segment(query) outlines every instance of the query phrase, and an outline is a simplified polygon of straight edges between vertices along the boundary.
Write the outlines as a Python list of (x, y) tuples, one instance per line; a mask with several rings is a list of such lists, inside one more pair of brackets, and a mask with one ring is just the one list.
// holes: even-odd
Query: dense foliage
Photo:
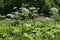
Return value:
[[(31, 21), (33, 20), (27, 21), (22, 21), (18, 20), (19, 23), (17, 25), (16, 21), (12, 20), (13, 21), (0, 21), (0, 40), (60, 40), (60, 25), (53, 22), (54, 21), (47, 22), (49, 21), (35, 21), (37, 20)], [(3, 24), (3, 22), (4, 22), (4, 23)], [(3, 28), (2, 29), (2, 27), (3, 27)]]
[(33, 6), (37, 8), (40, 8), (38, 13), (41, 14), (39, 13), (44, 13), (46, 15), (44, 16), (49, 16), (50, 15), (49, 10), (50, 8), (55, 7), (59, 9), (60, 11), (60, 4), (59, 6), (60, 2), (59, 0), (0, 0), (0, 14), (6, 14), (16, 10), (13, 9), (13, 7), (18, 7), (19, 8), (23, 6), (27, 8), (31, 6)]
[(60, 40), (60, 13), (59, 15), (60, 11), (60, 0), (0, 0), (0, 40)]

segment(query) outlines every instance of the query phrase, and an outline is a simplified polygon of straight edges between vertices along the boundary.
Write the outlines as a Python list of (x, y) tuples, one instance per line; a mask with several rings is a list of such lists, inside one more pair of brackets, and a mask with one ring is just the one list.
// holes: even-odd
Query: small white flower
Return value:
[(35, 10), (33, 12), (35, 13), (39, 11)]
[(36, 8), (39, 9), (41, 8)]
[(7, 18), (4, 20), (12, 20), (8, 18)]
[(20, 8), (21, 11), (25, 13), (30, 13), (28, 9), (26, 8)]
[(12, 8), (14, 9), (18, 8), (16, 7)]
[(12, 18), (16, 17), (12, 14), (8, 14), (6, 15)]
[(49, 10), (54, 11), (58, 12), (59, 10), (56, 8), (54, 7)]
[(51, 18), (47, 17), (46, 16), (46, 20), (51, 20)]
[(37, 8), (33, 7), (29, 7), (30, 10), (35, 10)]
[(19, 14), (21, 13), (15, 12), (15, 14)]

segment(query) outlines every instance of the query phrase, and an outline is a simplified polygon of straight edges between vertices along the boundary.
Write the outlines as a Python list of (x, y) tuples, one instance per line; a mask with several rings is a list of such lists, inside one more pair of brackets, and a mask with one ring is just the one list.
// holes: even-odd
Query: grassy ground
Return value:
[(0, 40), (60, 40), (60, 24), (58, 24), (53, 21), (43, 21), (37, 20), (31, 21), (33, 20), (28, 21), (24, 21), (18, 20), (19, 24), (18, 22), (17, 24), (15, 20), (5, 21), (7, 20), (4, 20), (0, 21)]

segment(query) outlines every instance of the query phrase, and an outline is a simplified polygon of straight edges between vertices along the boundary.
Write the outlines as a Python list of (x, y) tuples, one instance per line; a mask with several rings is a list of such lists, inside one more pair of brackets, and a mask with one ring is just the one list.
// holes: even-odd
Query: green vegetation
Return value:
[[(8, 21), (2, 20), (4, 21), (0, 21), (0, 40), (59, 40), (60, 38), (59, 34), (60, 36), (60, 24), (54, 23), (53, 21), (47, 22), (49, 21), (42, 21), (36, 20), (32, 21), (34, 20), (26, 21), (22, 21), (18, 20), (19, 22), (19, 24), (17, 26), (16, 23), (17, 25), (16, 20)], [(3, 24), (3, 22), (4, 22), (4, 23)], [(9, 24), (8, 25), (8, 23), (9, 23)], [(14, 24), (15, 24), (15, 25), (14, 26)]]
[(0, 0), (0, 40), (60, 40), (60, 0)]

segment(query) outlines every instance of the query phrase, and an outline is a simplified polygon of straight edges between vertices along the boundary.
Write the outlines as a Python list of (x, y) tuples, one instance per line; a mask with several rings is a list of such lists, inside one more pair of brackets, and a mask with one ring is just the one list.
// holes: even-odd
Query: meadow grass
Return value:
[[(14, 26), (14, 21), (16, 20), (5, 21), (7, 20), (4, 20), (0, 21), (0, 40), (60, 40), (60, 24), (55, 24), (55, 23), (51, 21), (52, 22), (42, 21), (35, 21), (37, 20), (33, 21), (32, 20), (30, 21), (23, 21), (19, 20), (19, 24), (15, 25)], [(12, 24), (13, 22), (13, 26)]]

